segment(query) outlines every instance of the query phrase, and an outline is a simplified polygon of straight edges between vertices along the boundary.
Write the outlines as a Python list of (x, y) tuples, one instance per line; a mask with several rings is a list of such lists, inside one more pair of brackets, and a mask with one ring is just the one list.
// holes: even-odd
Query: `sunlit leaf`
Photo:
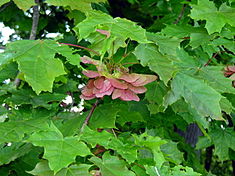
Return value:
[(82, 142), (80, 142), (78, 137), (72, 137), (74, 136), (67, 137), (63, 137), (63, 136), (59, 130), (53, 125), (51, 125), (51, 131), (43, 131), (37, 132), (30, 136), (29, 140), (28, 141), (33, 143), (33, 145), (38, 146), (44, 147), (44, 155), (43, 157), (49, 161), (49, 167), (55, 172), (57, 172), (64, 167), (66, 167), (73, 162), (74, 162), (75, 158), (77, 155), (81, 156), (85, 156), (90, 154), (90, 152), (87, 146)]

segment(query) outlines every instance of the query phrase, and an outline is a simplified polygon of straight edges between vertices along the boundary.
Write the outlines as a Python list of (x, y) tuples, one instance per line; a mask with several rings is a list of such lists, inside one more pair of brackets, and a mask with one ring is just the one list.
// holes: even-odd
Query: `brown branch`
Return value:
[(221, 52), (215, 52), (217, 53), (213, 54), (213, 56), (208, 60), (206, 64), (204, 64), (204, 67), (208, 66), (211, 62), (213, 58), (217, 58), (215, 57)]
[(176, 20), (175, 20), (173, 24), (178, 24), (182, 17), (183, 17), (185, 10), (187, 6), (186, 4), (183, 4), (182, 8), (179, 15)]
[(133, 164), (138, 166), (139, 167), (143, 169), (145, 169), (145, 167), (137, 163), (133, 163)]
[(64, 44), (65, 45), (77, 47), (82, 49), (87, 50), (96, 54), (97, 55), (101, 55), (99, 53), (89, 48), (84, 47), (80, 45), (78, 45), (67, 43), (58, 43), (60, 44)]
[(40, 7), (39, 4), (39, 0), (35, 0), (36, 5), (34, 6), (33, 7), (33, 19), (31, 31), (29, 40), (30, 39), (31, 40), (35, 40), (36, 38), (37, 31), (39, 19), (40, 14), (39, 11)]
[(97, 99), (95, 103), (93, 104), (92, 108), (86, 118), (81, 128), (80, 132), (82, 133), (85, 127), (86, 126), (87, 126), (92, 115), (94, 111), (98, 104), (99, 100)]

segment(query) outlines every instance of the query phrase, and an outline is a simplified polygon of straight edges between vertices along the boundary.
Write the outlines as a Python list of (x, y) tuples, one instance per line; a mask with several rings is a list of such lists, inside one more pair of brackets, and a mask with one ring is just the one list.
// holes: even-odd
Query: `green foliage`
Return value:
[(215, 32), (221, 32), (221, 30), (224, 26), (226, 24), (230, 24), (231, 26), (235, 26), (235, 24), (233, 20), (232, 19), (235, 15), (235, 9), (228, 6), (225, 3), (221, 5), (218, 11), (214, 3), (208, 0), (199, 0), (197, 5), (194, 5), (192, 6), (193, 8), (190, 15), (193, 19), (200, 20), (206, 20), (206, 24), (205, 28), (206, 28), (209, 34), (211, 34)]
[(234, 144), (235, 140), (234, 136), (234, 132), (232, 128), (228, 128), (224, 129), (222, 127), (218, 127), (214, 129), (208, 134), (211, 136), (211, 140), (212, 140), (215, 146), (215, 154), (218, 155), (221, 160), (225, 160), (229, 159), (229, 153), (228, 155), (229, 148), (233, 149), (234, 151)]
[(43, 160), (37, 164), (35, 168), (31, 171), (29, 171), (27, 172), (33, 175), (42, 176), (71, 176), (75, 175), (80, 176), (91, 176), (91, 174), (89, 174), (88, 169), (92, 166), (90, 165), (84, 164), (76, 165), (72, 165), (68, 167), (61, 170), (61, 171), (54, 175), (53, 171), (49, 169), (48, 162), (45, 160)]
[[(14, 0), (14, 3), (21, 9), (25, 11), (27, 10), (34, 5), (35, 5), (35, 1), (33, 0), (26, 0), (22, 1), (18, 0)], [(0, 2), (0, 6), (1, 6), (6, 3), (10, 1), (11, 0), (1, 0)]]
[(76, 9), (77, 10), (81, 10), (79, 11), (86, 12), (92, 10), (91, 5), (91, 3), (95, 3), (104, 2), (107, 0), (80, 0), (76, 1), (64, 0), (46, 0), (46, 2), (52, 5), (57, 6), (62, 6), (71, 8), (72, 10)]
[(173, 64), (173, 63), (170, 57), (163, 55), (158, 51), (158, 47), (156, 45), (152, 44), (139, 44), (141, 45), (137, 46), (134, 53), (139, 60), (140, 60), (142, 65), (144, 66), (148, 66), (151, 70), (157, 73), (164, 82), (166, 85), (169, 80), (170, 80), (177, 69)]
[(33, 145), (38, 146), (44, 147), (45, 152), (43, 157), (49, 161), (49, 167), (55, 172), (57, 172), (64, 167), (68, 166), (71, 162), (72, 163), (77, 155), (81, 156), (85, 156), (90, 154), (89, 150), (85, 144), (81, 142), (79, 142), (79, 138), (75, 137), (66, 137), (64, 138), (60, 131), (52, 124), (50, 129), (54, 131), (45, 131), (37, 132), (31, 135), (29, 139), (27, 141), (31, 142)]
[(89, 160), (92, 162), (96, 165), (101, 169), (101, 174), (105, 176), (134, 176), (135, 174), (131, 171), (130, 171), (126, 168), (125, 163), (124, 161), (120, 160), (116, 157), (112, 156), (106, 152), (103, 156), (102, 160), (96, 157), (93, 157)]
[(188, 75), (180, 73), (175, 78), (172, 82), (172, 91), (167, 98), (166, 103), (169, 104), (173, 103), (171, 99), (177, 100), (181, 97), (183, 97), (184, 98), (186, 102), (190, 104), (192, 108), (196, 109), (199, 114), (206, 117), (206, 116), (210, 116), (215, 119), (221, 119), (221, 112), (220, 105), (219, 103), (222, 97), (220, 94), (201, 80), (196, 79)]
[[(5, 45), (0, 35), (1, 52), (0, 57), (0, 175), (19, 176), (93, 176), (186, 176), (233, 175), (231, 160), (234, 160), (235, 142), (234, 122), (235, 106), (235, 40), (235, 15), (234, 0), (203, 0), (185, 1), (119, 0), (115, 1), (95, 0), (51, 0), (39, 1), (40, 17), (37, 26), (36, 37), (40, 40), (25, 40), (31, 33), (31, 22), (35, 22), (32, 6), (36, 5), (34, 0), (0, 0), (0, 20), (15, 31), (10, 37), (9, 42)], [(81, 94), (95, 94), (103, 77), (107, 79), (101, 90), (107, 88), (123, 91), (128, 100), (128, 91), (138, 93), (139, 101), (124, 101), (107, 95), (97, 101), (91, 96), (87, 96), (89, 100), (80, 99)], [(97, 70), (95, 82), (91, 84), (97, 88), (90, 90), (87, 77), (82, 74), (87, 70)], [(149, 80), (148, 75), (156, 75), (157, 80), (145, 85)], [(58, 37), (49, 40), (50, 33), (59, 33)], [(211, 168), (204, 168), (208, 160)], [(136, 73), (145, 75), (136, 78)], [(112, 83), (112, 78), (121, 82)], [(85, 84), (89, 89), (82, 89)]]

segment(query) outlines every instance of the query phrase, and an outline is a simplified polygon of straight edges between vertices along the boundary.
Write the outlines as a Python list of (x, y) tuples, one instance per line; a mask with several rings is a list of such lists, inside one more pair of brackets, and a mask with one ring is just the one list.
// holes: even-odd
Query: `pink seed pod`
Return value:
[(90, 78), (95, 78), (100, 76), (100, 74), (98, 72), (89, 70), (85, 70), (87, 71), (82, 71), (82, 73), (86, 76)]
[(224, 75), (228, 77), (234, 74), (235, 72), (235, 66), (229, 66), (225, 67), (224, 71), (225, 69)]
[(86, 100), (90, 100), (94, 98), (102, 98), (106, 95), (108, 96), (112, 95), (112, 99), (116, 99), (118, 98), (123, 101), (140, 101), (139, 97), (137, 95), (145, 92), (148, 90), (143, 86), (145, 85), (156, 80), (158, 77), (154, 75), (138, 74), (134, 73), (128, 74), (130, 73), (121, 73), (119, 77), (116, 77), (108, 73), (104, 73), (104, 72), (99, 70), (103, 70), (104, 66), (104, 65), (100, 64), (100, 62), (96, 60), (94, 60), (86, 56), (85, 56), (81, 58), (81, 59), (83, 63), (92, 64), (96, 66), (98, 71), (99, 72), (95, 71), (87, 70), (82, 72), (83, 74), (92, 79), (89, 80), (87, 84), (83, 89), (80, 98), (82, 98)]

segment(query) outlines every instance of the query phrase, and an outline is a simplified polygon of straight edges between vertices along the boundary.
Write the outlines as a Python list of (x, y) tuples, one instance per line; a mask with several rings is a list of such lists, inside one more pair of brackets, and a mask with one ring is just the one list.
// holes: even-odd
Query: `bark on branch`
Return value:
[(36, 39), (36, 35), (38, 26), (39, 18), (40, 14), (39, 13), (40, 6), (39, 5), (39, 0), (35, 0), (36, 5), (33, 7), (33, 19), (31, 31), (29, 39), (31, 40), (35, 40)]

